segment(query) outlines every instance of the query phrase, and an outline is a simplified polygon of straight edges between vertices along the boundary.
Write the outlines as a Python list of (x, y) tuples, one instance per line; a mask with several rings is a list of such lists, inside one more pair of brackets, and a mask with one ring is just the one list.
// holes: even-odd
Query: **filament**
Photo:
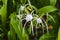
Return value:
[(31, 22), (32, 34), (34, 35), (33, 27), (32, 20)]

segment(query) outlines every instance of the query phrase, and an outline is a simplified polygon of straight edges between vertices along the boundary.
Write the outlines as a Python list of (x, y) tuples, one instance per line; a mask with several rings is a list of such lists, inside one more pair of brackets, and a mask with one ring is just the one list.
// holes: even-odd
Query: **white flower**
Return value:
[(28, 15), (27, 15), (25, 19), (26, 19), (27, 22), (32, 20), (33, 18), (34, 17), (30, 14)]
[(41, 18), (37, 18), (37, 23), (42, 23), (42, 22)]
[(26, 6), (22, 6), (19, 8), (23, 11), (25, 7)]

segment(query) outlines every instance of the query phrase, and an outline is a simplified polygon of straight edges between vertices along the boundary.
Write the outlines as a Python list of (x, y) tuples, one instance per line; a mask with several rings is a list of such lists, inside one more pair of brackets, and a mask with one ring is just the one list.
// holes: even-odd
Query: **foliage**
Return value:
[(60, 17), (59, 19), (60, 15), (60, 9), (59, 6), (60, 8), (59, 2), (60, 4), (60, 0), (32, 0), (34, 1), (30, 0), (0, 0), (0, 40), (60, 40), (59, 36), (60, 38)]

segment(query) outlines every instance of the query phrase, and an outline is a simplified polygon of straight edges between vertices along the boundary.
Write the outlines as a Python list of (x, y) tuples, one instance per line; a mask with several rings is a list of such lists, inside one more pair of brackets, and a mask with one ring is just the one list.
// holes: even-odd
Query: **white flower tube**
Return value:
[(28, 15), (27, 15), (25, 19), (26, 19), (27, 22), (32, 20), (33, 18), (34, 17), (30, 14)]

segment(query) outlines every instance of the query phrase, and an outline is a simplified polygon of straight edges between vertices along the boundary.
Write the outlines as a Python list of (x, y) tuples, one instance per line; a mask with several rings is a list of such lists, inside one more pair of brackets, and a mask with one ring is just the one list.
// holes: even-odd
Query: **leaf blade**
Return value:
[(57, 10), (55, 7), (51, 6), (44, 6), (46, 7), (42, 7), (42, 8), (38, 10), (39, 14), (39, 16), (42, 16), (46, 13), (52, 12)]

